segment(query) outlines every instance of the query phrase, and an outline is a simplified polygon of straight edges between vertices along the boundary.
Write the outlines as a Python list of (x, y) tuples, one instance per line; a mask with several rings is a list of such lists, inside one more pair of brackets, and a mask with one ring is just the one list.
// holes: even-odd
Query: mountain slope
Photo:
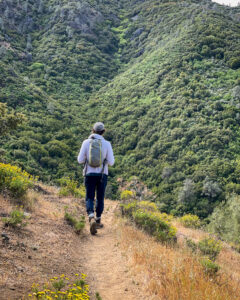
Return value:
[[(239, 155), (240, 151), (239, 128), (240, 121), (239, 98), (239, 70), (232, 62), (239, 60), (239, 40), (240, 34), (238, 22), (219, 8), (213, 10), (199, 4), (186, 5), (182, 10), (182, 3), (175, 2), (160, 4), (149, 8), (145, 1), (137, 19), (144, 19), (143, 24), (138, 24), (140, 29), (158, 17), (158, 30), (154, 27), (152, 36), (141, 39), (141, 44), (146, 46), (144, 54), (133, 60), (126, 71), (117, 76), (114, 80), (99, 91), (92, 101), (92, 105), (98, 107), (100, 102), (105, 104), (101, 117), (106, 119), (106, 122), (111, 129), (108, 135), (117, 147), (118, 161), (122, 172), (127, 176), (136, 175), (143, 179), (158, 195), (158, 201), (162, 210), (174, 213), (180, 213), (184, 211), (193, 212), (205, 218), (218, 203), (223, 200), (228, 192), (239, 192)], [(162, 33), (162, 29), (168, 30), (167, 34)], [(131, 44), (131, 36), (126, 44)], [(191, 14), (191, 19), (186, 18)]]
[[(2, 86), (0, 100), (25, 112), (29, 117), (29, 122), (16, 135), (3, 143), (6, 150), (5, 160), (14, 161), (33, 174), (39, 175), (45, 181), (68, 175), (81, 179), (81, 172), (75, 161), (81, 142), (88, 134), (95, 120), (103, 120), (108, 128), (106, 136), (113, 144), (117, 162), (111, 173), (113, 179), (120, 175), (126, 178), (132, 175), (139, 176), (158, 196), (156, 200), (163, 211), (175, 213), (193, 212), (205, 218), (231, 192), (240, 193), (239, 172), (240, 134), (239, 129), (240, 117), (239, 96), (240, 92), (239, 69), (240, 9), (221, 6), (210, 1), (67, 1), (53, 1), (23, 2), (6, 0), (1, 2), (1, 44), (5, 51), (2, 55)], [(114, 191), (116, 184), (112, 178), (112, 185)], [(8, 21), (8, 14), (15, 17)]]
[(102, 4), (74, 1), (36, 1), (13, 1), (5, 0), (0, 3), (1, 29), (0, 39), (1, 47), (1, 84), (0, 101), (5, 102), (10, 106), (25, 112), (28, 117), (29, 121), (16, 135), (7, 140), (5, 148), (7, 152), (5, 159), (11, 161), (13, 160), (33, 174), (38, 175), (44, 180), (61, 177), (65, 174), (74, 174), (78, 172), (75, 160), (76, 152), (79, 147), (79, 143), (76, 134), (81, 136), (86, 130), (86, 125), (87, 116), (82, 116), (82, 109), (90, 93), (102, 86), (109, 78), (113, 77), (118, 68), (118, 63), (115, 54), (117, 47), (117, 40), (110, 28), (111, 24), (119, 23), (114, 13), (117, 2), (106, 7)]

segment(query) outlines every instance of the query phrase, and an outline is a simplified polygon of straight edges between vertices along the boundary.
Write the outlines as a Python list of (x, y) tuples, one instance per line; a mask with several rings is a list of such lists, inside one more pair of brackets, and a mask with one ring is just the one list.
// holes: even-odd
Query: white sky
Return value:
[(218, 2), (216, 3), (223, 4), (233, 6), (237, 6), (238, 4), (239, 2), (240, 4), (240, 0), (211, 0), (214, 2)]

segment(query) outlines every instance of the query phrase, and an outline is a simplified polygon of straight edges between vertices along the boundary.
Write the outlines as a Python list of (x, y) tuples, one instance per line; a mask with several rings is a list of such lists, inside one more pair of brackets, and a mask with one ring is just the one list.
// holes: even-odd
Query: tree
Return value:
[(13, 130), (17, 128), (17, 126), (21, 124), (25, 119), (23, 114), (14, 112), (14, 111), (9, 112), (5, 103), (0, 103), (0, 136), (2, 136), (6, 134), (11, 130)]
[(182, 188), (179, 193), (178, 198), (179, 202), (183, 202), (181, 203), (187, 202), (191, 203), (195, 197), (195, 186), (194, 182), (190, 179), (186, 179)]

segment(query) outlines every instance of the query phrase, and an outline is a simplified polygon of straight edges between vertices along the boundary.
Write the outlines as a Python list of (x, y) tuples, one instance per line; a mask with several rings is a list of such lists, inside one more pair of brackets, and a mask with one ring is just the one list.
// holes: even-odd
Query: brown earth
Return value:
[(104, 221), (104, 228), (98, 231), (96, 236), (89, 236), (82, 245), (81, 251), (82, 251), (85, 262), (84, 267), (85, 265), (86, 274), (88, 274), (90, 281), (95, 290), (99, 292), (103, 300), (120, 300), (125, 299), (129, 300), (146, 299), (141, 297), (140, 287), (132, 275), (131, 269), (129, 269), (127, 257), (127, 253), (124, 253), (119, 246), (118, 224), (116, 222), (116, 218), (115, 214), (118, 210), (118, 206), (117, 202), (106, 200), (105, 203), (106, 208), (103, 219)]
[[(70, 277), (77, 273), (83, 273), (87, 274), (87, 281), (90, 286), (90, 293), (91, 299), (95, 299), (95, 293), (98, 291), (103, 300), (134, 299), (141, 299), (140, 294), (139, 287), (134, 280), (128, 267), (125, 253), (122, 253), (118, 245), (118, 235), (117, 226), (115, 226), (115, 213), (117, 210), (117, 203), (106, 199), (106, 205), (104, 217), (104, 228), (98, 231), (97, 235), (91, 236), (89, 233), (88, 223), (82, 234), (77, 235), (64, 219), (64, 208), (66, 205), (72, 210), (77, 210), (80, 214), (84, 214), (84, 205), (83, 201), (71, 198), (59, 198), (57, 194), (57, 189), (51, 188), (47, 188), (47, 194), (40, 196), (36, 204), (26, 227), (22, 229), (15, 229), (5, 228), (0, 220), (1, 234), (6, 233), (10, 238), (9, 243), (5, 243), (1, 237), (0, 244), (0, 299), (5, 300), (26, 299), (33, 283), (43, 284), (50, 278), (64, 274)], [(0, 197), (0, 211), (1, 215), (8, 214), (13, 206), (6, 200)]]

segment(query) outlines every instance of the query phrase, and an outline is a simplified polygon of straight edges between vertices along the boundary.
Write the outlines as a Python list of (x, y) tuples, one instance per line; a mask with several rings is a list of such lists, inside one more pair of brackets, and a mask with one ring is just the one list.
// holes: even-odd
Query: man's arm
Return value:
[(79, 164), (82, 164), (86, 162), (87, 158), (87, 141), (88, 140), (84, 141), (82, 145), (77, 159)]
[(106, 157), (108, 165), (113, 166), (113, 165), (115, 161), (113, 153), (112, 147), (110, 142), (108, 142), (107, 157)]

